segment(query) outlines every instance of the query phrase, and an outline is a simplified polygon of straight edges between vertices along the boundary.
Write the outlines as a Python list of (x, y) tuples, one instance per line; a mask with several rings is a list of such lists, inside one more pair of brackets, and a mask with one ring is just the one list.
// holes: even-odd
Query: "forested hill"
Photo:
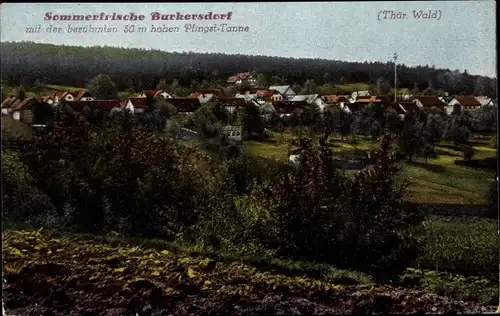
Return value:
[[(226, 77), (235, 73), (253, 70), (263, 75), (271, 83), (276, 82), (279, 76), (282, 82), (303, 85), (306, 80), (314, 80), (314, 84), (370, 83), (389, 90), (393, 83), (393, 63), (370, 62), (360, 63), (318, 59), (300, 59), (276, 57), (240, 55), (230, 55), (219, 53), (175, 53), (153, 50), (106, 47), (92, 47), (64, 46), (27, 42), (2, 42), (0, 46), (2, 78), (4, 84), (13, 85), (21, 84), (48, 83), (80, 87), (85, 86), (86, 82), (97, 74), (109, 74), (121, 89), (154, 88), (161, 79), (169, 81), (177, 78), (180, 85), (188, 87), (204, 80), (224, 85)], [(398, 87), (421, 91), (429, 88), (435, 91), (446, 91), (450, 93), (475, 94), (495, 96), (496, 79), (470, 75), (464, 72), (428, 67), (408, 67), (398, 64)]]

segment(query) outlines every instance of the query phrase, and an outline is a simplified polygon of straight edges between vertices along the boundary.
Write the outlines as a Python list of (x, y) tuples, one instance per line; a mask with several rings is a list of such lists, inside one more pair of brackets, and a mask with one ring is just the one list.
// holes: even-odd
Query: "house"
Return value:
[(289, 100), (291, 102), (299, 102), (304, 101), (308, 103), (306, 104), (312, 105), (316, 105), (319, 107), (320, 111), (323, 111), (324, 107), (328, 104), (318, 95), (320, 94), (311, 94), (309, 95), (296, 95)]
[(13, 107), (14, 107), (22, 101), (16, 96), (12, 96), (8, 97), (2, 102), (1, 107), (2, 111), (2, 115), (7, 115), (11, 113)]
[(87, 100), (83, 101), (71, 101), (66, 103), (72, 110), (76, 112), (80, 112), (86, 109), (94, 110), (97, 109), (101, 110), (105, 112), (108, 112), (115, 108), (121, 109), (123, 106), (123, 102), (119, 100)]
[(358, 98), (363, 97), (370, 97), (370, 92), (367, 90), (363, 90), (365, 91), (356, 91), (352, 92), (349, 98), (349, 101), (352, 103), (356, 102)]
[(170, 103), (174, 106), (179, 114), (187, 115), (191, 115), (192, 114), (198, 109), (202, 106), (201, 105), (200, 101), (196, 98), (171, 98), (167, 101)]
[(242, 138), (242, 126), (235, 126), (227, 125), (222, 127), (222, 134), (226, 136), (229, 140), (232, 140), (237, 142), (241, 142)]
[(139, 96), (141, 98), (146, 98), (147, 96), (154, 97), (162, 97), (166, 99), (170, 99), (175, 97), (174, 96), (161, 89), (159, 90), (143, 90)]
[(493, 104), (493, 100), (490, 98), (486, 96), (475, 96), (476, 100), (481, 103), (481, 106), (492, 106)]
[(34, 108), (38, 105), (38, 101), (35, 98), (31, 97), (25, 99), (21, 102), (11, 108), (11, 112), (13, 119), (20, 121), (27, 124), (32, 124), (34, 121)]
[(337, 95), (333, 94), (331, 95), (322, 95), (321, 97), (324, 101), (325, 103), (329, 104), (338, 105), (336, 104), (343, 106), (344, 103), (348, 101), (349, 95)]
[(446, 103), (442, 102), (441, 100), (434, 96), (420, 96), (411, 101), (414, 103), (416, 103), (419, 108), (429, 108), (436, 107), (442, 111), (446, 110), (445, 109)]
[(135, 114), (138, 113), (143, 112), (147, 107), (147, 99), (145, 98), (129, 98), (126, 102), (121, 105), (121, 109), (126, 109)]
[(225, 108), (229, 113), (233, 113), (237, 110), (243, 108), (247, 105), (247, 101), (245, 99), (241, 98), (231, 98), (228, 97), (224, 98), (219, 98), (217, 99), (217, 103)]
[(213, 93), (195, 92), (188, 96), (188, 98), (191, 98), (198, 99), (201, 105), (205, 104), (209, 102), (213, 102), (216, 100), (217, 96), (217, 95)]
[(481, 108), (481, 104), (475, 97), (471, 96), (456, 96), (450, 101), (446, 107), (446, 112), (449, 116), (450, 115), (456, 112), (460, 112), (464, 111), (471, 112), (479, 110)]
[(243, 73), (239, 73), (229, 77), (227, 80), (228, 85), (229, 84), (238, 84), (236, 85), (247, 84), (253, 86), (256, 84), (256, 78), (253, 77), (250, 72), (245, 72)]
[(54, 93), (53, 99), (55, 103), (59, 103), (63, 99), (67, 101), (74, 101), (76, 96), (77, 95), (73, 93), (68, 91), (63, 92), (59, 92), (59, 91)]
[(258, 89), (256, 92), (257, 96), (259, 96), (262, 100), (267, 101), (271, 101), (275, 99), (272, 99), (277, 97), (275, 96), (282, 96), (278, 91), (265, 89)]
[(284, 101), (290, 99), (297, 94), (294, 92), (290, 85), (274, 85), (276, 86), (271, 86), (267, 89), (269, 90), (273, 90), (279, 92), (280, 95), (284, 97), (284, 100), (272, 100), (275, 101)]
[(77, 101), (90, 101), (95, 100), (94, 96), (90, 93), (88, 91), (84, 90), (85, 91), (81, 91), (75, 96), (74, 100)]

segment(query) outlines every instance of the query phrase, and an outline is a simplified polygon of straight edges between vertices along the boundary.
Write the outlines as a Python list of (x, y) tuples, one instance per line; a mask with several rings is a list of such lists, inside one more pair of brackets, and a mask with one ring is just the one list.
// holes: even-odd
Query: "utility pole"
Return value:
[(394, 102), (397, 103), (397, 66), (396, 62), (398, 55), (397, 57), (397, 53), (394, 53), (394, 87)]

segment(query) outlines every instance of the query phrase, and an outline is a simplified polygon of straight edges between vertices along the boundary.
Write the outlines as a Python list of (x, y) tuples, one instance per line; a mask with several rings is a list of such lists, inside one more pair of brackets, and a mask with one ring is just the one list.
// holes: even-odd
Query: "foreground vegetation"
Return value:
[[(350, 114), (329, 107), (321, 117), (313, 107), (297, 111), (287, 118), (269, 115), (264, 120), (260, 108), (249, 106), (231, 115), (217, 104), (205, 105), (189, 117), (181, 117), (167, 101), (147, 98), (148, 107), (140, 116), (124, 111), (104, 112), (91, 110), (75, 113), (62, 102), (44, 132), (35, 133), (27, 125), (2, 117), (2, 154), (4, 221), (10, 224), (28, 223), (36, 227), (50, 227), (66, 233), (60, 236), (10, 230), (8, 243), (10, 260), (11, 307), (24, 298), (40, 305), (29, 313), (39, 313), (50, 304), (62, 310), (85, 310), (89, 298), (105, 307), (120, 307), (146, 315), (156, 309), (170, 309), (188, 313), (183, 304), (207, 304), (222, 313), (236, 295), (244, 312), (267, 311), (274, 298), (286, 299), (297, 308), (303, 303), (319, 311), (360, 310), (352, 297), (362, 292), (359, 287), (336, 287), (331, 291), (328, 284), (369, 284), (373, 292), (398, 293), (398, 298), (389, 305), (386, 298), (374, 298), (375, 306), (365, 303), (365, 309), (402, 308), (401, 295), (420, 297), (416, 289), (489, 305), (493, 304), (497, 289), (491, 285), (498, 276), (495, 262), (497, 245), (493, 220), (469, 218), (465, 220), (434, 218), (420, 208), (432, 191), (446, 193), (447, 199), (433, 200), (434, 203), (467, 203), (496, 201), (488, 169), (495, 151), (490, 140), (472, 138), (471, 132), (489, 132), (494, 126), (488, 111), (476, 117), (461, 115), (445, 117), (434, 109), (409, 114), (401, 121), (393, 111), (370, 105), (360, 113)], [(116, 247), (107, 237), (98, 242), (96, 238), (110, 234), (163, 242), (202, 252), (225, 253), (244, 261), (233, 269), (213, 262), (228, 261), (219, 256), (207, 260), (184, 253), (165, 268), (161, 251), (131, 249), (122, 243)], [(221, 125), (243, 124), (245, 142), (242, 148), (228, 141), (221, 133)], [(348, 172), (342, 166), (342, 156), (364, 156), (366, 169)], [(117, 93), (107, 76), (101, 76), (89, 84), (104, 96)], [(180, 126), (196, 130), (200, 138), (185, 145), (175, 139)], [(148, 288), (146, 301), (125, 288), (116, 295), (107, 294), (122, 288), (127, 282)], [(271, 287), (262, 287), (260, 269), (270, 269)], [(300, 157), (298, 165), (289, 164), (285, 159), (292, 152)], [(37, 295), (46, 296), (46, 288), (51, 288), (55, 296), (46, 301), (38, 300)], [(304, 282), (279, 276), (292, 274), (302, 274)], [(155, 278), (172, 289), (166, 291), (151, 283)], [(95, 257), (89, 268), (82, 268), (81, 259)], [(74, 270), (82, 279), (68, 277), (64, 269)], [(68, 256), (70, 243), (83, 246)], [(324, 298), (325, 293), (338, 299), (338, 306)], [(94, 296), (80, 298), (79, 290), (92, 292)], [(400, 285), (415, 288), (409, 292), (391, 287)], [(180, 305), (167, 305), (168, 297), (177, 299)], [(58, 270), (63, 277), (49, 276), (52, 268)], [(311, 284), (323, 284), (320, 290), (308, 290)], [(43, 255), (51, 260), (53, 265), (39, 262)], [(424, 305), (440, 304), (432, 297)], [(297, 301), (292, 293), (305, 297), (305, 301)], [(135, 277), (150, 278), (146, 281), (133, 282)], [(65, 281), (72, 281), (63, 289), (57, 287)], [(77, 236), (76, 232), (87, 232), (89, 236)], [(267, 302), (251, 301), (258, 296)], [(300, 285), (282, 286), (289, 281)], [(257, 262), (240, 258), (260, 258)], [(92, 272), (98, 276), (87, 279)]]
[[(101, 238), (69, 234), (63, 235), (44, 230), (7, 230), (4, 234), (4, 277), (7, 281), (3, 297), (7, 310), (13, 314), (38, 315), (50, 310), (52, 315), (104, 315), (121, 314), (162, 315), (166, 311), (180, 315), (196, 314), (213, 315), (224, 313), (243, 315), (258, 313), (306, 313), (310, 314), (387, 313), (443, 312), (476, 313), (492, 311), (493, 307), (488, 308), (428, 294), (416, 289), (405, 289), (376, 284), (360, 274), (332, 270), (325, 275), (311, 267), (300, 269), (283, 268), (276, 264), (211, 256), (207, 254), (191, 254), (159, 244), (135, 245), (120, 237)], [(417, 278), (423, 283), (419, 287), (431, 289), (433, 273), (425, 273), (426, 277)], [(419, 271), (411, 270), (405, 277), (404, 282), (415, 281)], [(479, 280), (478, 284), (484, 288), (486, 282)], [(447, 287), (436, 285), (438, 291)]]

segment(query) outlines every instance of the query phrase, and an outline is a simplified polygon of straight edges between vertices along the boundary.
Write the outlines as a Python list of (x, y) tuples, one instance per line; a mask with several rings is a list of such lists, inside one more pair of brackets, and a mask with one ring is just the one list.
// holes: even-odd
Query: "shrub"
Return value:
[(413, 262), (418, 254), (420, 240), (411, 234), (418, 234), (418, 228), (423, 219), (417, 214), (416, 210), (406, 207), (402, 200), (405, 186), (396, 187), (399, 170), (392, 155), (388, 152), (389, 140), (385, 139), (380, 151), (372, 154), (374, 167), (357, 175), (353, 180), (337, 169), (331, 150), (327, 146), (326, 138), (322, 138), (319, 148), (308, 139), (301, 139), (300, 152), (302, 159), (300, 167), (296, 170), (290, 171), (274, 184), (257, 192), (256, 200), (265, 201), (265, 206), (270, 212), (275, 228), (269, 228), (269, 232), (276, 231), (276, 236), (270, 236), (270, 241), (275, 237), (280, 255), (300, 259), (326, 261), (339, 266), (355, 268), (371, 272), (376, 278), (396, 273)]
[(41, 193), (34, 184), (34, 180), (30, 175), (27, 167), (23, 162), (19, 153), (10, 149), (2, 148), (2, 178), (3, 218), (5, 222), (15, 222), (20, 223), (25, 222), (34, 223), (41, 215), (50, 211), (50, 204), (46, 196)]
[[(53, 202), (61, 218), (66, 217), (75, 228), (91, 231), (118, 230), (128, 234), (171, 237), (195, 224), (204, 208), (204, 202), (210, 194), (210, 179), (203, 176), (202, 170), (211, 170), (200, 168), (195, 165), (201, 160), (190, 158), (197, 153), (179, 146), (171, 139), (161, 139), (143, 131), (113, 123), (106, 127), (92, 126), (76, 118), (62, 123), (51, 133), (38, 138), (33, 145), (25, 149), (24, 156), (30, 171), (39, 187)], [(66, 205), (71, 205), (69, 216), (66, 216)], [(209, 182), (206, 187), (203, 182)]]

